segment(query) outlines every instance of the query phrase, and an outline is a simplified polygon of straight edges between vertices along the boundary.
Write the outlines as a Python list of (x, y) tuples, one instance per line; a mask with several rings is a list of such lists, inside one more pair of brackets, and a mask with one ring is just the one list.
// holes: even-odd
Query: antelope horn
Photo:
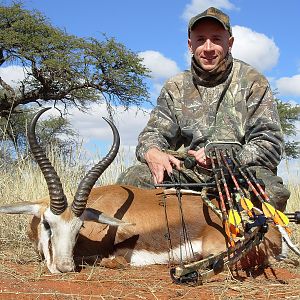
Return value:
[(71, 207), (73, 212), (77, 217), (81, 216), (86, 206), (88, 197), (93, 187), (97, 180), (101, 175), (107, 168), (109, 166), (116, 156), (119, 148), (120, 142), (120, 137), (117, 129), (113, 122), (105, 118), (103, 118), (110, 126), (113, 132), (113, 143), (110, 150), (107, 155), (92, 168), (85, 176), (81, 181), (75, 194), (74, 199)]
[(282, 236), (283, 240), (286, 244), (294, 253), (300, 257), (300, 251), (297, 247), (297, 246), (293, 244), (293, 243), (289, 237), (286, 231), (281, 225), (277, 225), (278, 229)]
[(31, 151), (43, 174), (47, 184), (50, 198), (50, 209), (54, 214), (58, 215), (62, 214), (65, 210), (67, 206), (67, 200), (65, 196), (60, 179), (55, 170), (46, 156), (45, 152), (39, 144), (37, 140), (35, 130), (37, 121), (42, 114), (46, 111), (50, 109), (49, 107), (41, 110), (35, 114), (31, 122), (28, 127), (27, 137), (30, 148)]

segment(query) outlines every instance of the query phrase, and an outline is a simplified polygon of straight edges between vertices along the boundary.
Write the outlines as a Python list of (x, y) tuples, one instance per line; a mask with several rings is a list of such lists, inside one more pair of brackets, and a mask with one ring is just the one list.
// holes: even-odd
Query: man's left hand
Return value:
[(210, 158), (206, 157), (205, 153), (204, 148), (200, 148), (199, 150), (188, 150), (188, 154), (189, 154), (195, 157), (196, 160), (198, 165), (205, 168), (210, 168), (211, 166), (211, 162)]

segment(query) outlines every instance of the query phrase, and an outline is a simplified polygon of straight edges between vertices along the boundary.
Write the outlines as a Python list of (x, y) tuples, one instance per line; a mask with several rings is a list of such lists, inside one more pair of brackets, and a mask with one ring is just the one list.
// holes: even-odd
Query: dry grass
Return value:
[[(28, 157), (27, 159), (19, 160), (18, 163), (10, 168), (6, 168), (2, 171), (0, 179), (0, 205), (23, 201), (32, 201), (48, 195), (47, 185), (39, 168), (36, 164), (32, 163), (32, 159)], [(76, 191), (78, 184), (91, 166), (83, 149), (79, 148), (74, 150), (73, 154), (69, 157), (64, 157), (54, 149), (50, 149), (47, 153), (49, 158), (60, 177), (63, 185), (66, 196), (71, 202)], [(28, 216), (19, 215), (15, 216), (1, 215), (0, 224), (0, 243), (7, 241), (10, 243), (17, 243), (20, 241), (27, 241), (26, 230)], [(129, 165), (134, 163), (133, 153), (125, 149), (121, 149), (115, 160), (103, 174), (97, 184), (101, 185), (114, 183), (121, 172)], [(288, 187), (291, 192), (291, 196), (288, 202), (287, 211), (292, 212), (300, 209), (300, 185), (291, 181)], [(296, 242), (300, 244), (300, 230), (294, 230)], [(102, 158), (100, 154), (94, 161), (97, 162)], [(24, 247), (17, 247), (23, 250)]]
[[(300, 209), (300, 184), (290, 183), (289, 185), (288, 183), (288, 188), (291, 193), (290, 199), (288, 200), (288, 204), (286, 210), (286, 211), (290, 212), (299, 211)], [(299, 180), (300, 182), (300, 179)]]
[[(1, 170), (0, 185), (0, 205), (15, 203), (25, 201), (34, 201), (48, 195), (48, 189), (43, 175), (37, 165), (33, 163), (31, 158), (27, 157), (26, 159), (19, 160), (16, 165)], [(10, 257), (14, 261), (29, 261), (34, 257), (37, 261), (38, 257), (33, 252), (26, 233), (27, 229), (29, 216), (23, 215), (1, 215), (0, 224), (0, 258)], [(50, 149), (47, 154), (54, 167), (61, 179), (65, 193), (69, 201), (72, 201), (79, 182), (84, 176), (91, 166), (84, 151), (79, 148), (74, 150), (73, 156), (67, 157), (61, 157), (59, 153), (54, 149)], [(104, 173), (101, 177), (101, 181), (97, 183), (101, 185), (113, 183), (121, 172), (127, 167), (124, 164), (124, 156), (129, 157), (125, 150), (121, 150), (120, 153), (112, 164)], [(100, 155), (97, 161), (101, 159)]]
[[(124, 270), (112, 273), (99, 267), (89, 266), (85, 268), (84, 276), (80, 278), (75, 274), (66, 274), (54, 277), (45, 275), (45, 266), (39, 261), (39, 257), (34, 252), (26, 235), (28, 216), (18, 216), (1, 215), (0, 224), (0, 262), (8, 261), (21, 266), (30, 265), (33, 271), (29, 273), (22, 273), (4, 263), (0, 263), (0, 273), (20, 283), (28, 283), (42, 280), (55, 281), (70, 280), (77, 283), (84, 282), (95, 283), (95, 285), (106, 286), (107, 282), (114, 282), (117, 287), (113, 288), (104, 296), (77, 297), (75, 292), (67, 297), (63, 292), (43, 295), (57, 295), (48, 299), (183, 299), (195, 299), (191, 296), (202, 293), (201, 287), (190, 288), (170, 286), (170, 279), (167, 272), (159, 276), (159, 279), (149, 281), (154, 271), (144, 267), (142, 276), (138, 276), (137, 271)], [(0, 205), (14, 202), (35, 200), (48, 194), (47, 188), (44, 178), (39, 169), (30, 159), (24, 159), (14, 166), (3, 170), (0, 179)], [(56, 151), (52, 150), (48, 151), (50, 159), (61, 178), (66, 195), (72, 200), (78, 183), (89, 168), (90, 164), (81, 149), (77, 149), (70, 158), (56, 159), (60, 157)], [(212, 299), (257, 299), (257, 293), (253, 291), (254, 284), (259, 290), (259, 282), (253, 283), (238, 282), (232, 278), (230, 272), (223, 272), (221, 281), (211, 282), (209, 286)], [(108, 184), (113, 183), (121, 172), (125, 169), (132, 154), (128, 151), (122, 150), (112, 165), (106, 170), (98, 184)], [(291, 211), (300, 210), (300, 184), (289, 184), (291, 195), (287, 210)], [(300, 246), (300, 230), (299, 225), (292, 225), (294, 242)], [(265, 300), (272, 296), (275, 288), (268, 291), (262, 289), (261, 293), (266, 294)], [(300, 273), (299, 269), (292, 265), (282, 264), (282, 268), (289, 268), (295, 272)], [(40, 299), (41, 293), (31, 293), (28, 299)], [(284, 286), (279, 286), (277, 293), (286, 291)], [(170, 297), (165, 298), (161, 295), (169, 295)], [(292, 255), (291, 259), (297, 259)], [(272, 299), (282, 299), (276, 297)]]
[[(80, 273), (73, 273), (54, 275), (40, 273), (40, 269), (37, 264), (30, 264), (26, 266), (11, 267), (4, 269), (0, 268), (0, 273), (5, 273), (6, 279), (0, 278), (2, 282), (0, 293), (2, 299), (74, 299), (78, 300), (89, 299), (117, 299), (121, 300), (138, 299), (226, 299), (251, 299), (255, 300), (262, 299), (296, 299), (300, 292), (299, 287), (299, 279), (293, 278), (285, 278), (279, 273), (273, 276), (271, 268), (261, 276), (246, 277), (243, 275), (237, 279), (233, 277), (231, 271), (225, 271), (215, 277), (204, 285), (174, 285), (170, 280), (167, 268), (163, 266), (155, 266), (140, 268), (136, 268), (132, 267), (119, 270), (112, 270), (99, 267), (88, 267)], [(14, 287), (8, 284), (12, 281), (17, 284)], [(28, 267), (32, 270), (32, 274), (28, 274)], [(4, 296), (10, 297), (12, 298), (4, 298)]]

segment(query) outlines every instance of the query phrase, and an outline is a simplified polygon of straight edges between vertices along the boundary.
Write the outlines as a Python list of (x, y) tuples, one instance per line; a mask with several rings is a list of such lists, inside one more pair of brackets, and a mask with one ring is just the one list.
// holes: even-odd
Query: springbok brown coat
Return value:
[[(169, 255), (169, 242), (166, 237), (168, 223), (175, 263), (179, 261), (181, 255), (184, 261), (188, 253), (180, 253), (180, 247), (181, 217), (179, 211), (178, 200), (175, 195), (168, 195), (164, 206), (164, 194), (162, 189), (145, 190), (130, 186), (113, 185), (93, 188), (96, 181), (110, 164), (118, 152), (119, 144), (119, 134), (113, 123), (107, 120), (113, 131), (114, 139), (112, 147), (108, 154), (86, 174), (79, 185), (73, 201), (67, 201), (63, 191), (60, 179), (35, 138), (35, 128), (38, 117), (48, 109), (42, 109), (33, 119), (28, 130), (28, 138), (31, 150), (44, 175), (49, 191), (49, 198), (42, 199), (35, 202), (25, 202), (1, 207), (0, 212), (12, 214), (29, 214), (34, 215), (30, 224), (29, 237), (34, 243), (39, 253), (46, 261), (49, 270), (53, 273), (74, 271), (76, 263), (84, 261), (93, 263), (98, 259), (109, 258), (113, 261), (115, 257), (123, 256), (128, 263), (136, 266), (168, 263)], [(226, 241), (220, 220), (204, 205), (199, 195), (183, 195), (182, 200), (182, 210), (186, 226), (196, 259), (221, 252), (226, 249)], [(269, 254), (278, 255), (281, 243), (280, 233), (274, 228), (268, 232), (260, 250), (255, 255), (248, 256), (252, 260), (243, 259), (247, 266), (262, 262)]]

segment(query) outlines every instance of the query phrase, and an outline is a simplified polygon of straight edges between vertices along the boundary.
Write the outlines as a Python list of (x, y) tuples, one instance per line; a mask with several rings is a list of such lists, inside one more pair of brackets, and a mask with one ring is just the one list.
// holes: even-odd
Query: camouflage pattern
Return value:
[[(270, 87), (265, 77), (259, 73), (253, 68), (244, 62), (234, 59), (230, 75), (223, 83), (210, 87), (206, 87), (195, 83), (191, 71), (184, 71), (166, 82), (157, 101), (157, 105), (152, 112), (147, 125), (139, 136), (138, 145), (136, 151), (137, 157), (141, 162), (145, 162), (144, 155), (150, 148), (156, 147), (162, 150), (166, 149), (177, 150), (182, 147), (185, 149), (204, 146), (208, 141), (237, 141), (244, 145), (240, 155), (241, 164), (264, 166), (271, 170), (276, 168), (281, 159), (284, 147), (283, 135), (277, 110)], [(229, 80), (232, 80), (224, 96), (220, 102), (220, 97)]]
[[(275, 208), (283, 212), (285, 210), (290, 193), (288, 189), (283, 185), (283, 182), (281, 177), (277, 176), (270, 170), (266, 168), (262, 167), (254, 166), (256, 167), (250, 167), (250, 169), (254, 174), (257, 180), (261, 182), (265, 186), (265, 190), (266, 194), (270, 197), (271, 202)], [(256, 207), (260, 207), (259, 203), (254, 201)], [(256, 198), (253, 194), (251, 198), (251, 199), (255, 199)]]
[[(290, 193), (283, 184), (282, 179), (269, 170), (263, 167), (256, 166), (254, 167), (250, 167), (250, 170), (254, 173), (258, 181), (265, 186), (265, 191), (269, 197), (273, 206), (280, 211), (284, 211), (286, 207), (287, 201), (290, 195)], [(150, 189), (154, 188), (154, 184), (152, 175), (146, 163), (140, 163), (129, 168), (121, 174), (116, 183), (119, 184), (136, 186), (140, 188), (146, 189)], [(201, 178), (197, 178), (197, 171), (193, 172), (192, 170), (183, 170), (180, 172), (174, 169), (173, 174), (176, 182), (181, 182), (184, 187), (184, 183), (191, 182), (202, 182)], [(248, 194), (256, 207), (262, 207), (258, 198), (253, 194)], [(164, 182), (172, 182), (170, 178), (166, 175)], [(203, 193), (204, 201), (210, 208), (209, 200), (205, 198)]]
[[(154, 188), (154, 184), (153, 177), (146, 163), (141, 163), (130, 167), (123, 172), (121, 174), (118, 178), (116, 182), (118, 184), (133, 185), (145, 189), (150, 189)], [(197, 176), (195, 172), (191, 170), (183, 170), (179, 172), (177, 170), (173, 170), (173, 177), (176, 182), (186, 183), (195, 182), (202, 182), (201, 178)], [(171, 183), (172, 181), (170, 177), (166, 173), (164, 180), (165, 184), (167, 182)]]
[(209, 17), (217, 20), (223, 25), (225, 29), (229, 32), (230, 36), (232, 36), (232, 30), (231, 28), (229, 16), (224, 13), (220, 10), (214, 7), (211, 7), (209, 8), (203, 12), (191, 18), (189, 23), (188, 30), (189, 34), (190, 32), (197, 22), (199, 22), (201, 19)]
[[(157, 101), (157, 105), (152, 112), (147, 125), (139, 136), (136, 152), (137, 158), (142, 164), (134, 166), (121, 175), (117, 183), (122, 184), (131, 184), (148, 188), (153, 187), (153, 180), (144, 158), (145, 153), (151, 148), (155, 147), (164, 151), (171, 150), (185, 152), (189, 149), (198, 149), (205, 146), (209, 141), (233, 141), (241, 143), (243, 147), (239, 154), (239, 160), (243, 166), (250, 166), (264, 183), (268, 194), (276, 208), (283, 210), (285, 206), (290, 193), (284, 186), (280, 177), (276, 177), (276, 169), (282, 157), (284, 146), (284, 141), (276, 105), (268, 82), (266, 78), (249, 65), (234, 58), (232, 65), (223, 82), (210, 86), (205, 86), (193, 71), (185, 71), (175, 76), (166, 82)], [(193, 170), (183, 170), (175, 173), (175, 178), (189, 182), (205, 182), (212, 178), (198, 167)]]

